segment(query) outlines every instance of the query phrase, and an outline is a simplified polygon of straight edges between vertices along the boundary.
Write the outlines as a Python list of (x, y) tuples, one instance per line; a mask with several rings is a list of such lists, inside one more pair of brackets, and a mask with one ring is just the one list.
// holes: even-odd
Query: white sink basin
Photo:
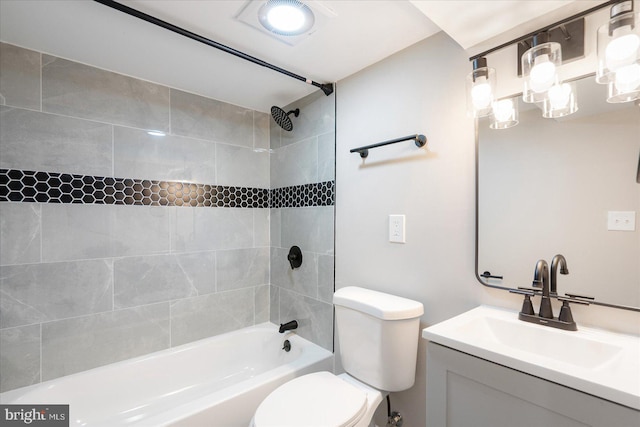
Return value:
[(423, 338), (454, 349), (612, 401), (640, 410), (640, 338), (582, 327), (577, 331), (566, 331), (520, 321), (516, 311), (481, 306), (458, 316), (423, 330)]

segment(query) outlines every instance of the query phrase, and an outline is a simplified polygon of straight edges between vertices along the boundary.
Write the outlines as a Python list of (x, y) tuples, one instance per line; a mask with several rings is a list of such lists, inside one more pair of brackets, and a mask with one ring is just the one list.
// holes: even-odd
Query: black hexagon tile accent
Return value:
[(0, 201), (51, 203), (103, 204), (161, 206), (262, 208), (310, 207), (311, 206), (332, 206), (335, 202), (335, 181), (331, 181), (272, 189), (225, 186), (172, 181), (164, 181), (106, 177), (10, 169), (0, 169)]

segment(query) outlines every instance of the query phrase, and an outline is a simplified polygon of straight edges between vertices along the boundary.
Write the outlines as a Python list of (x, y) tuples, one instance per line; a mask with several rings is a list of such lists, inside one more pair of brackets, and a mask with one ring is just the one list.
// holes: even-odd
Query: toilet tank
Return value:
[(346, 287), (336, 291), (333, 298), (336, 316), (336, 324), (340, 358), (346, 372), (361, 381), (380, 390), (394, 392), (408, 389), (414, 385), (419, 335), (419, 320), (424, 311), (420, 302), (384, 293), (357, 287)]

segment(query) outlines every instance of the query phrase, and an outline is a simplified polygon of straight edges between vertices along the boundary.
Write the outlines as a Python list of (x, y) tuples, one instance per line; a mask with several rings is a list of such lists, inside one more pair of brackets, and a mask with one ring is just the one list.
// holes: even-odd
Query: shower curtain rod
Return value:
[(185, 29), (172, 24), (112, 0), (93, 0), (99, 3), (163, 28), (225, 52), (258, 65), (265, 67), (319, 88), (328, 96), (333, 92), (333, 83), (319, 83), (264, 61), (222, 44), (189, 31)]

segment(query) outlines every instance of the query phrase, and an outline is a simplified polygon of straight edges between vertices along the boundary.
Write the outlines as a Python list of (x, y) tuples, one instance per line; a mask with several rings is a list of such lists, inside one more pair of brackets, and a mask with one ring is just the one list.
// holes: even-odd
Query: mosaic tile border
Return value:
[(51, 203), (164, 206), (251, 208), (270, 208), (324, 206), (334, 205), (335, 185), (334, 181), (272, 189), (212, 185), (175, 181), (167, 181), (104, 177), (49, 172), (29, 171), (14, 169), (0, 169), (0, 201)]

